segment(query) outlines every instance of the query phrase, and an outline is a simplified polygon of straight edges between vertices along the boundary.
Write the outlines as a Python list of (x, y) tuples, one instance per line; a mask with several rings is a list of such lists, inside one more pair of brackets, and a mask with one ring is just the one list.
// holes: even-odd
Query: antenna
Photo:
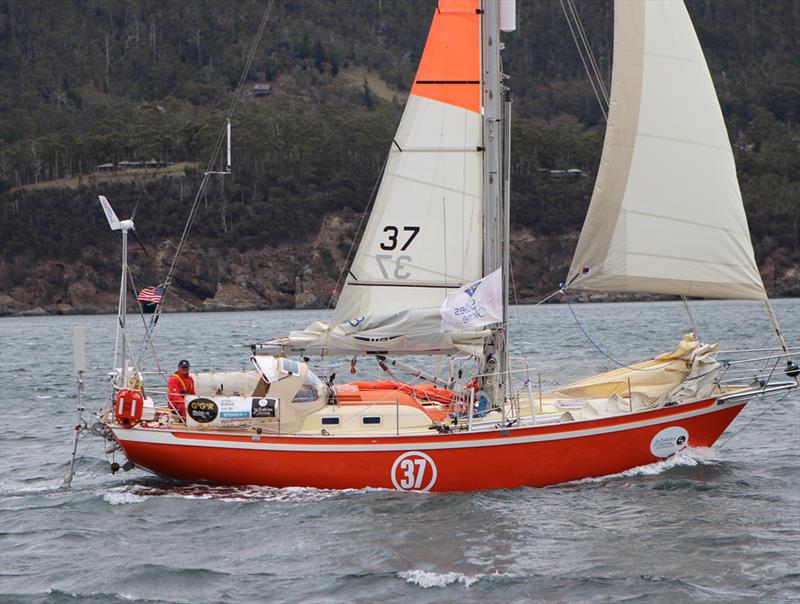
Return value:
[[(79, 433), (88, 427), (81, 413), (85, 410), (83, 405), (84, 383), (83, 377), (86, 369), (85, 354), (85, 331), (83, 326), (74, 327), (73, 333), (74, 349), (74, 364), (77, 381), (77, 422), (74, 427), (74, 433), (72, 453), (68, 471), (63, 480), (62, 485), (63, 489), (69, 488), (74, 475)], [(109, 211), (113, 214), (109, 205)]]
[(208, 175), (212, 174), (227, 175), (231, 175), (231, 124), (230, 119), (227, 119), (226, 133), (227, 149), (227, 154), (226, 161), (223, 171), (211, 171), (204, 173)]
[(227, 121), (227, 156), (226, 171), (229, 175), (231, 172), (231, 123), (229, 118)]

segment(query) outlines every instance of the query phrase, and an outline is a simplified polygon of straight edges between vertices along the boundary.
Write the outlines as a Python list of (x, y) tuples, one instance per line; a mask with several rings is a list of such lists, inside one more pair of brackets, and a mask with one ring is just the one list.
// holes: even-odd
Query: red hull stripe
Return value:
[[(503, 446), (581, 438), (676, 422), (721, 411), (744, 406), (746, 401), (717, 406), (715, 399), (689, 404), (692, 409), (677, 413), (652, 413), (663, 409), (634, 414), (638, 416), (649, 414), (657, 415), (637, 421), (620, 421), (619, 417), (610, 419), (618, 421), (610, 424), (608, 419), (550, 426), (510, 428), (502, 431), (493, 429), (490, 433), (482, 432), (423, 436), (363, 436), (359, 437), (319, 436), (239, 436), (174, 432), (162, 429), (132, 429), (114, 428), (114, 432), (122, 443), (134, 443), (166, 445), (182, 447), (200, 447), (234, 449), (249, 449), (267, 451), (332, 452), (400, 451), (417, 449), (436, 450)], [(579, 428), (581, 424), (599, 424), (607, 424), (596, 427)]]

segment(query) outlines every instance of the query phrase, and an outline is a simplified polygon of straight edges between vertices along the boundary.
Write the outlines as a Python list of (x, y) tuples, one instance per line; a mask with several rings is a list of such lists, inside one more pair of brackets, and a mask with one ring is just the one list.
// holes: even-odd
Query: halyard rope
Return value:
[[(636, 371), (648, 372), (655, 371), (661, 371), (671, 364), (682, 362), (682, 359), (678, 359), (662, 366), (648, 369), (638, 368), (627, 365), (617, 360), (604, 351), (592, 338), (583, 326), (575, 313), (570, 300), (565, 291), (565, 300), (572, 316), (583, 334), (596, 350), (612, 362), (620, 367)], [(702, 374), (702, 375), (686, 379), (695, 379), (708, 374)]]

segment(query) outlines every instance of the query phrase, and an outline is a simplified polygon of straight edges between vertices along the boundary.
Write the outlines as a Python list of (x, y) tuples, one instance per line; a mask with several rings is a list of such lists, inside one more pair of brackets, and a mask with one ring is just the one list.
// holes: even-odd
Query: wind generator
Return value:
[(115, 341), (114, 364), (120, 354), (120, 374), (113, 377), (120, 378), (118, 384), (122, 389), (128, 386), (128, 358), (133, 359), (133, 355), (129, 348), (129, 344), (126, 333), (127, 297), (128, 263), (128, 233), (130, 233), (141, 247), (145, 254), (149, 256), (136, 231), (134, 220), (138, 206), (138, 200), (129, 219), (120, 221), (105, 196), (99, 195), (99, 199), (109, 224), (112, 231), (121, 230), (122, 239), (120, 290), (119, 295), (117, 335)]

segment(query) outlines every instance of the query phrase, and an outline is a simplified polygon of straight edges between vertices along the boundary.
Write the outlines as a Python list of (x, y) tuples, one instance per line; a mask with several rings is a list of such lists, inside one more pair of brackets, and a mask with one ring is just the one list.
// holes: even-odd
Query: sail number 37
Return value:
[[(380, 242), (380, 249), (387, 251), (391, 251), (397, 248), (399, 241), (400, 228), (396, 226), (388, 225), (384, 227), (383, 232), (387, 234), (387, 242)], [(400, 247), (400, 251), (405, 251), (416, 237), (420, 230), (420, 226), (404, 226), (401, 230), (405, 233), (410, 233), (407, 238), (404, 244)]]
[[(393, 251), (399, 247), (399, 251), (406, 251), (420, 231), (420, 226), (407, 226), (399, 227), (391, 225), (386, 225), (383, 230), (386, 235), (386, 240), (380, 243), (380, 249), (387, 251)], [(376, 254), (375, 258), (377, 262), (384, 279), (389, 279), (406, 280), (411, 276), (406, 269), (407, 263), (412, 261), (411, 257), (407, 255), (401, 255), (396, 258), (390, 254)]]

